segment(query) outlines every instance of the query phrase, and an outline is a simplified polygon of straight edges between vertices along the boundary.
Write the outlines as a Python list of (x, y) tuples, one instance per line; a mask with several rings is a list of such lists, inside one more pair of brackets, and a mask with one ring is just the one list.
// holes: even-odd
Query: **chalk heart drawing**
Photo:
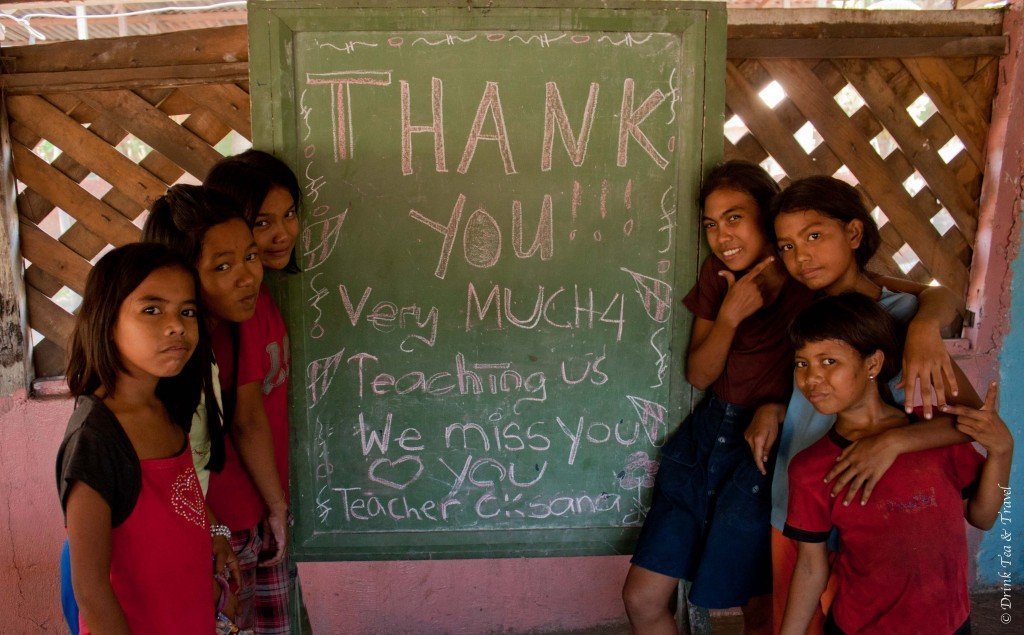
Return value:
[[(407, 455), (393, 461), (386, 458), (381, 458), (374, 461), (369, 468), (368, 475), (371, 481), (399, 490), (403, 490), (418, 479), (424, 471), (424, 466), (418, 457)], [(411, 468), (415, 465), (415, 473), (411, 473)], [(404, 467), (399, 467), (406, 463), (411, 464)], [(381, 476), (382, 472), (388, 476)]]

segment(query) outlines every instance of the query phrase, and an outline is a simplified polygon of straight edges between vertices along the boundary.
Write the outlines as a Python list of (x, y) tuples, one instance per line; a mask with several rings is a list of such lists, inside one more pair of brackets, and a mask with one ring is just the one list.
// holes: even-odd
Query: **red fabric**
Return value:
[(970, 443), (900, 455), (877, 485), (867, 505), (842, 505), (842, 496), (830, 497), (831, 486), (822, 480), (848, 442), (832, 429), (826, 436), (796, 456), (790, 466), (790, 500), (785, 534), (798, 540), (823, 541), (832, 527), (838, 528), (841, 547), (832, 572), (839, 590), (831, 609), (837, 625), (846, 633), (891, 632), (953, 633), (970, 615), (967, 585), (967, 550), (962, 491), (976, 480), (984, 459)]
[(288, 468), (289, 430), (288, 407), (289, 347), (288, 336), (283, 317), (265, 286), (260, 290), (253, 318), (240, 325), (237, 385), (241, 386), (254, 382), (259, 382), (263, 396), (263, 403), (273, 439), (275, 458), (281, 484), (287, 497), (289, 490)]
[[(110, 579), (115, 594), (133, 633), (177, 635), (181, 633), (214, 633), (215, 613), (211, 590), (211, 537), (200, 485), (193, 466), (191, 450), (187, 449), (174, 458), (141, 460), (141, 492), (130, 516), (112, 531)], [(91, 633), (80, 616), (80, 633)]]
[[(263, 500), (248, 474), (235, 446), (233, 437), (229, 434), (225, 440), (225, 462), (221, 472), (211, 472), (207, 495), (207, 501), (219, 522), (228, 526), (233, 532), (249, 529), (259, 524), (264, 515), (265, 507)], [(235, 393), (234, 372), (234, 353), (230, 329), (231, 325), (224, 324), (212, 333), (212, 345), (218, 369), (224, 403)]]
[[(744, 320), (736, 331), (723, 371), (710, 388), (723, 401), (747, 407), (755, 407), (767, 402), (788, 403), (792, 390), (793, 352), (786, 335), (786, 330), (792, 319), (813, 300), (813, 292), (788, 276), (775, 300)], [(713, 254), (704, 261), (696, 284), (682, 301), (695, 316), (711, 321), (715, 321), (728, 289), (728, 282), (718, 274), (728, 268)], [(736, 279), (742, 277), (742, 273), (736, 272)]]
[[(234, 394), (237, 387), (258, 381), (263, 397), (263, 403), (270, 429), (279, 479), (287, 499), (289, 495), (288, 480), (289, 427), (288, 420), (288, 377), (290, 368), (287, 330), (282, 317), (266, 287), (261, 287), (253, 317), (238, 326), (237, 375), (229, 325), (218, 328), (213, 335), (213, 346), (224, 395)], [(265, 514), (265, 504), (242, 462), (229, 434), (224, 469), (219, 473), (212, 473), (207, 498), (218, 520), (235, 532), (249, 529), (258, 524)]]

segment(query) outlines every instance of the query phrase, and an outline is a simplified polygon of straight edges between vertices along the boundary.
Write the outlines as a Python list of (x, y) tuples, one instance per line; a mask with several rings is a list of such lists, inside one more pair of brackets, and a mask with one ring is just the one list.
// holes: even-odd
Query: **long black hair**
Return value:
[[(147, 243), (133, 243), (112, 250), (99, 260), (89, 274), (83, 299), (77, 318), (69, 349), (66, 377), (71, 394), (76, 398), (102, 389), (108, 394), (116, 394), (118, 373), (127, 372), (121, 356), (114, 343), (114, 332), (122, 303), (148, 276), (159, 269), (176, 268), (188, 274), (193, 282), (199, 309), (198, 322), (198, 342), (192, 355), (178, 375), (159, 378), (155, 393), (167, 410), (173, 422), (187, 433), (205, 390), (208, 416), (212, 405), (217, 410), (210, 380), (210, 341), (198, 300), (200, 284), (194, 267), (179, 254), (161, 244)], [(215, 412), (214, 423), (219, 426), (219, 412)]]

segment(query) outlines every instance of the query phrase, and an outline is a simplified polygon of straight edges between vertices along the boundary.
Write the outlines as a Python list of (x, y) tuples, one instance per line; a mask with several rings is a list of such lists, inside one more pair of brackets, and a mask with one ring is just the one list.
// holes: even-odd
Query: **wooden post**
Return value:
[(28, 340), (26, 298), (23, 278), (24, 274), (19, 247), (19, 221), (15, 202), (16, 192), (12, 160), (12, 146), (8, 129), (8, 121), (5, 102), (0, 99), (0, 397), (7, 397), (28, 388), (32, 375)]
[(999, 62), (999, 81), (992, 109), (992, 119), (987, 142), (987, 159), (967, 304), (967, 308), (974, 313), (974, 323), (966, 332), (974, 351), (979, 377), (985, 380), (995, 378), (997, 371), (997, 359), (1004, 337), (1009, 330), (1010, 284), (1010, 266), (1019, 251), (1019, 218), (1024, 200), (1024, 79), (1024, 0), (1013, 0), (1004, 12), (1004, 32), (1010, 42), (1010, 51)]

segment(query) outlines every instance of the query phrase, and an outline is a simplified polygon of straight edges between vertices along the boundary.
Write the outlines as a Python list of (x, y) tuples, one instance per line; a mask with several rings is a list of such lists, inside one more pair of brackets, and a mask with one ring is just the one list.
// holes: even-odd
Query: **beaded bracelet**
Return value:
[(217, 524), (213, 524), (210, 528), (212, 538), (220, 536), (226, 539), (230, 539), (232, 533), (229, 527), (225, 525)]

